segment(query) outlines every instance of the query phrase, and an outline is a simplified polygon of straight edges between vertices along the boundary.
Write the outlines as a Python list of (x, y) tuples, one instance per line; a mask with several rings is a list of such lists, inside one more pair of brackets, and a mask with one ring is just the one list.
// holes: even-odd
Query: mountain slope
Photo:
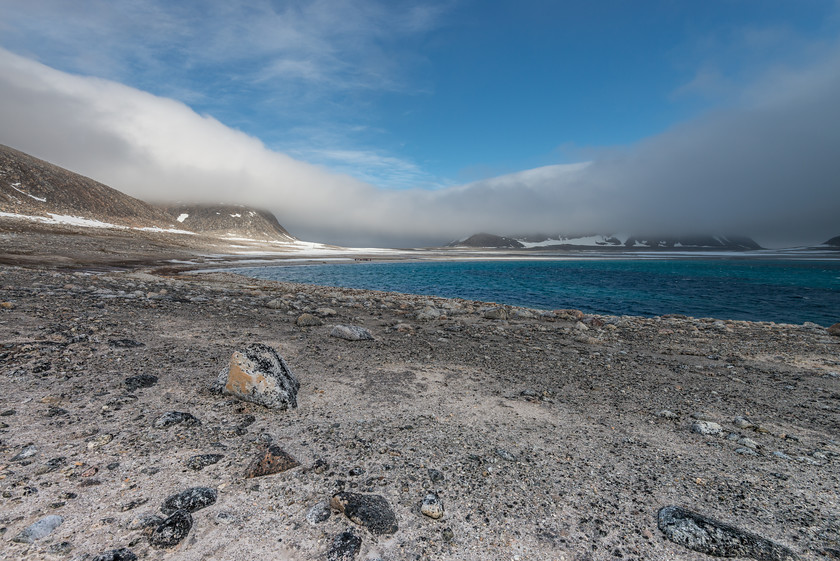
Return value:
[(160, 209), (89, 178), (72, 172), (0, 144), (0, 212), (21, 215), (47, 216), (51, 214), (78, 217), (122, 226), (172, 228), (174, 223), (171, 217)]
[(823, 245), (827, 245), (836, 247), (840, 247), (840, 236), (836, 236), (826, 241)]
[(270, 212), (237, 205), (196, 205), (182, 204), (168, 207), (164, 209), (172, 219), (176, 221), (180, 227), (199, 233), (218, 237), (235, 238), (244, 238), (254, 240), (279, 241), (294, 241), (295, 239), (286, 229), (281, 226), (274, 215)]
[(237, 239), (278, 242), (292, 242), (297, 240), (280, 225), (274, 215), (270, 212), (239, 206), (182, 205), (163, 207), (149, 204), (96, 181), (0, 144), (0, 217), (15, 218), (43, 224), (77, 227), (118, 228), (184, 234), (200, 234), (208, 238), (219, 238), (223, 241)]

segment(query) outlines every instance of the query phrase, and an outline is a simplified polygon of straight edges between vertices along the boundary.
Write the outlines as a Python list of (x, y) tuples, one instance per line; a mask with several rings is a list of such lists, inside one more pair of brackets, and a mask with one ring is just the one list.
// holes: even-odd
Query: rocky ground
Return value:
[[(116, 271), (60, 269), (42, 265), (0, 267), (0, 558), (6, 559), (307, 559), (702, 560), (711, 558), (667, 538), (656, 517), (662, 508), (674, 504), (780, 544), (804, 559), (840, 559), (840, 338), (819, 327), (668, 317), (650, 319), (585, 315), (571, 311), (543, 312), (465, 301), (266, 282), (221, 273), (185, 274), (132, 268)], [(296, 408), (280, 412), (209, 391), (234, 352), (256, 341), (277, 348), (301, 383)], [(380, 496), (395, 518), (395, 533), (358, 524), (340, 511), (349, 493)], [(268, 450), (281, 450), (300, 465), (278, 473), (247, 479), (248, 468)], [(330, 335), (337, 324), (368, 329), (373, 339), (352, 341)], [(177, 508), (193, 510), (161, 530), (161, 522)], [(193, 507), (172, 496), (197, 486)], [(771, 552), (766, 559), (793, 558)]]

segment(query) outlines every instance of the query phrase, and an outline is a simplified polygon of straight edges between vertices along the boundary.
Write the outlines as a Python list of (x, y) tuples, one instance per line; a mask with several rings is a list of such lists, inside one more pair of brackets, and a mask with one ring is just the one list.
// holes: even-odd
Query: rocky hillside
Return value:
[(73, 227), (119, 228), (185, 234), (200, 234), (206, 238), (236, 239), (277, 242), (295, 242), (294, 237), (280, 225), (272, 213), (242, 206), (222, 205), (181, 205), (166, 207), (152, 205), (98, 182), (0, 144), (0, 210), (6, 217)]
[(172, 228), (175, 223), (169, 215), (160, 209), (98, 182), (0, 144), (0, 212), (18, 215), (37, 216), (62, 215), (124, 226)]
[(176, 205), (164, 208), (168, 214), (179, 226), (191, 231), (217, 237), (272, 241), (294, 241), (295, 239), (286, 229), (281, 226), (274, 215), (270, 212), (237, 205)]

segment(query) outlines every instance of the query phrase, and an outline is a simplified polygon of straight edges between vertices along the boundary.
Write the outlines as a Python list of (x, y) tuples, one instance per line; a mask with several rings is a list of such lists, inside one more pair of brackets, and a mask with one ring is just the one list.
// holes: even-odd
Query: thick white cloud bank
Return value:
[(93, 178), (136, 197), (153, 202), (218, 202), (247, 204), (273, 211), (283, 225), (299, 238), (350, 245), (408, 246), (438, 244), (480, 231), (502, 234), (569, 232), (717, 233), (750, 235), (767, 244), (819, 242), (840, 233), (840, 83), (840, 55), (804, 72), (772, 76), (739, 107), (693, 120), (634, 146), (602, 153), (588, 164), (550, 166), (441, 190), (386, 190), (267, 149), (259, 140), (228, 127), (209, 116), (198, 115), (186, 105), (109, 81), (67, 74), (0, 49), (0, 142)]

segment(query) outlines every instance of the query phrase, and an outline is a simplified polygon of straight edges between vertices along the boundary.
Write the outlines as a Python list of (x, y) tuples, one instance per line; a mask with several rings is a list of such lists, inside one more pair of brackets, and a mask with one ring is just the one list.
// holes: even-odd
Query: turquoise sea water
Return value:
[(236, 272), (258, 278), (312, 284), (472, 299), (543, 309), (575, 308), (590, 313), (651, 316), (669, 314), (683, 314), (692, 316), (792, 323), (812, 322), (826, 326), (840, 321), (840, 260), (800, 261), (711, 259), (707, 260), (621, 260), (504, 261), (471, 261), (325, 264), (240, 268)]

